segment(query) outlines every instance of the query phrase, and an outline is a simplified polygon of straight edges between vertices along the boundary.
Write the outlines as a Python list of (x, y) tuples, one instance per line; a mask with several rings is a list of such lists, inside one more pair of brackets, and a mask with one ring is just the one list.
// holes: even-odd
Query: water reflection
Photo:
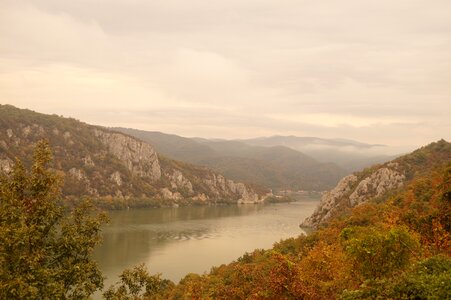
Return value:
[(99, 263), (104, 273), (108, 278), (105, 283), (107, 287), (117, 280), (117, 276), (123, 270), (145, 261), (152, 273), (159, 272), (163, 273), (163, 277), (177, 281), (190, 272), (202, 273), (209, 270), (212, 266), (230, 262), (243, 254), (256, 248), (267, 248), (280, 239), (298, 235), (302, 232), (298, 226), (300, 220), (311, 214), (318, 201), (300, 201), (292, 203), (261, 205), (184, 207), (176, 208), (146, 209), (111, 212), (110, 216), (111, 222), (103, 231), (103, 243), (96, 249), (95, 258)]

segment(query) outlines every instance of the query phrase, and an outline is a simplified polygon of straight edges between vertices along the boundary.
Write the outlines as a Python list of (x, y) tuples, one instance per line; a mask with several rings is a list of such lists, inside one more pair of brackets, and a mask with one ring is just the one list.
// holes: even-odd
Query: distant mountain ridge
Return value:
[[(321, 162), (333, 162), (349, 172), (357, 171), (376, 163), (382, 163), (393, 159), (399, 155), (389, 155), (381, 154), (386, 146), (379, 144), (368, 144), (347, 139), (335, 138), (337, 139), (328, 139), (313, 137), (283, 136), (272, 136), (270, 137), (262, 137), (251, 139), (243, 139), (238, 141), (251, 145), (270, 147), (275, 146), (284, 146), (304, 153)], [(373, 151), (377, 149), (378, 151)]]
[(311, 157), (300, 152), (284, 146), (277, 146), (267, 147), (250, 145), (241, 141), (217, 139), (213, 140), (198, 138), (188, 138), (156, 132), (122, 128), (113, 128), (113, 129), (139, 138), (153, 145), (161, 153), (171, 158), (208, 167), (235, 180), (266, 186), (276, 190), (283, 190), (287, 189), (296, 190), (324, 190), (330, 188), (336, 184), (340, 178), (347, 174), (345, 170), (332, 163), (320, 163)]
[(37, 113), (29, 110), (19, 109), (9, 105), (0, 105), (0, 171), (9, 172), (16, 157), (28, 164), (31, 162), (34, 144), (41, 139), (48, 139), (54, 154), (54, 168), (64, 177), (63, 196), (75, 198), (87, 196), (103, 199), (107, 202), (113, 199), (120, 199), (125, 206), (133, 202), (145, 207), (151, 203), (166, 204), (182, 204), (188, 202), (210, 203), (225, 202), (257, 202), (264, 198), (268, 190), (255, 188), (229, 179), (204, 167), (199, 167), (165, 158), (158, 154), (150, 144), (129, 135), (98, 126), (89, 125), (73, 119)]
[(342, 146), (340, 147), (351, 146), (362, 148), (383, 147), (386, 145), (376, 144), (368, 144), (348, 139), (341, 138), (329, 139), (314, 137), (301, 137), (292, 135), (288, 136), (275, 135), (268, 137), (261, 137), (250, 139), (239, 139), (236, 141), (241, 141), (246, 143), (265, 146), (272, 145), (284, 145), (290, 147), (296, 147), (310, 145), (315, 144), (319, 144), (333, 146)]

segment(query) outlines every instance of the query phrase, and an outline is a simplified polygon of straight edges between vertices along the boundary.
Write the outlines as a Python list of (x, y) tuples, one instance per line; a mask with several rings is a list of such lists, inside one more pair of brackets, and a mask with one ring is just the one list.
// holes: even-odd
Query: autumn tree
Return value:
[(345, 228), (341, 233), (340, 236), (344, 250), (355, 270), (357, 275), (362, 276), (366, 279), (379, 278), (389, 275), (395, 271), (401, 270), (409, 265), (412, 256), (414, 256), (419, 247), (419, 243), (405, 227), (379, 228), (375, 226), (362, 227), (357, 226)]
[(97, 265), (93, 260), (91, 256), (93, 250), (100, 240), (100, 225), (107, 220), (104, 215), (100, 214), (93, 215), (90, 204), (86, 202), (71, 211), (57, 204), (59, 197), (60, 177), (48, 166), (52, 158), (50, 147), (46, 141), (41, 141), (36, 146), (31, 170), (27, 170), (21, 162), (17, 161), (11, 173), (0, 177), (0, 299), (85, 299), (95, 291), (103, 287), (103, 277)]
[(120, 281), (103, 293), (104, 298), (108, 300), (119, 300), (152, 299), (168, 299), (168, 292), (174, 287), (174, 283), (169, 280), (160, 278), (160, 274), (152, 275), (149, 273), (143, 264), (142, 264), (129, 269), (124, 270), (120, 276)]

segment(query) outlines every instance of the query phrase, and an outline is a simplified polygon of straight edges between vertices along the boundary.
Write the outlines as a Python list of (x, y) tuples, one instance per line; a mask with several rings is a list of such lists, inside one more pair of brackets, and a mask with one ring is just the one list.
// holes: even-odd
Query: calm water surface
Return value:
[(110, 212), (111, 222), (103, 229), (103, 243), (95, 250), (95, 258), (99, 263), (104, 275), (107, 276), (105, 287), (109, 286), (118, 280), (118, 275), (125, 269), (144, 262), (152, 273), (162, 273), (163, 277), (177, 282), (189, 272), (202, 273), (209, 271), (211, 267), (230, 262), (244, 254), (258, 248), (269, 248), (275, 242), (281, 239), (296, 236), (304, 232), (298, 226), (301, 220), (311, 214), (319, 202), (310, 200), (279, 204), (239, 205), (200, 207), (189, 207), (133, 210)]

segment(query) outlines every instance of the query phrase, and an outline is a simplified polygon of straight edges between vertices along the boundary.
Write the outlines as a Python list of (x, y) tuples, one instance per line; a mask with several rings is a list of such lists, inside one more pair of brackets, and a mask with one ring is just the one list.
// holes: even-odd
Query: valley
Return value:
[(405, 299), (451, 299), (451, 1), (364, 1), (199, 1), (98, 0), (94, 1), (46, 0), (0, 0), (0, 300), (340, 300)]
[[(375, 292), (396, 297), (412, 293), (407, 286), (411, 280), (420, 280), (419, 284), (441, 295), (446, 294), (447, 285), (435, 286), (450, 269), (431, 269), (433, 276), (421, 282), (416, 264), (449, 264), (449, 212), (451, 144), (443, 139), (386, 162), (379, 163), (348, 175), (337, 163), (322, 162), (284, 145), (250, 145), (257, 141), (238, 141), (190, 139), (158, 133), (118, 128), (112, 129), (86, 124), (76, 120), (1, 105), (0, 112), (0, 161), (3, 198), (10, 200), (1, 203), (5, 207), (3, 219), (10, 218), (9, 209), (17, 207), (30, 219), (29, 207), (48, 205), (42, 212), (62, 209), (75, 215), (62, 220), (66, 231), (75, 226), (94, 226), (92, 245), (86, 255), (94, 250), (95, 267), (91, 276), (106, 275), (104, 294), (96, 291), (94, 298), (114, 299), (135, 284), (123, 276), (143, 276), (139, 290), (158, 299), (175, 299), (190, 294), (196, 299), (233, 297), (239, 299), (252, 294), (263, 294), (270, 298), (290, 299), (351, 297)], [(106, 219), (83, 211), (90, 207), (110, 211), (110, 225), (104, 225), (102, 234), (99, 227)], [(382, 291), (377, 280), (366, 287), (363, 282), (376, 277), (389, 289)], [(17, 194), (23, 201), (13, 205), (17, 188), (26, 189)], [(15, 181), (28, 174), (32, 176), (18, 185)], [(79, 218), (100, 218), (85, 221), (85, 225), (76, 219), (77, 213)], [(53, 236), (65, 242), (66, 237), (55, 232)], [(39, 165), (47, 160), (50, 164), (48, 170)], [(15, 158), (23, 161), (23, 167), (14, 163)], [(146, 271), (141, 263), (149, 264), (151, 272)], [(412, 256), (414, 248), (422, 256)], [(377, 266), (367, 263), (377, 259)], [(394, 279), (396, 272), (403, 275)]]

